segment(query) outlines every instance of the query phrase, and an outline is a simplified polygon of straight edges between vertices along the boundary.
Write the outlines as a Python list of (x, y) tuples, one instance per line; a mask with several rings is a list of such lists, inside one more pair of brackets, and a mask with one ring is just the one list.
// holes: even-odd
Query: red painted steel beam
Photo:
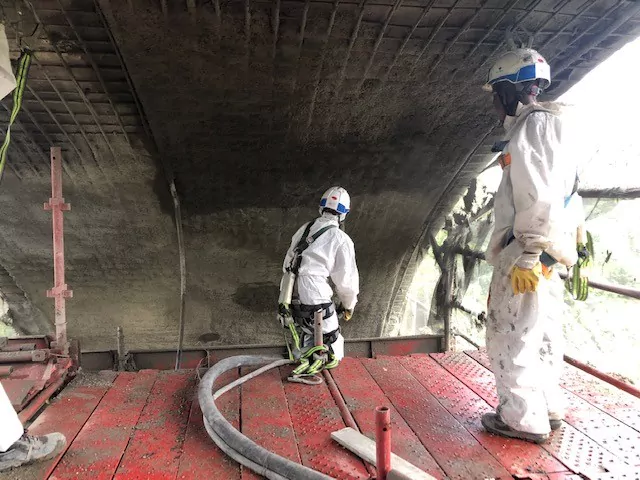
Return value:
[(30, 351), (6, 351), (0, 352), (0, 363), (12, 363), (35, 362), (44, 362), (49, 359), (50, 354), (50, 350), (34, 350)]
[(5, 352), (12, 352), (25, 351), (36, 350), (36, 343), (27, 343), (25, 344), (13, 344), (0, 348), (0, 351)]
[(387, 406), (376, 407), (376, 465), (378, 476), (378, 480), (387, 480), (387, 476), (391, 469), (391, 429), (390, 410)]
[(90, 478), (98, 480), (110, 480), (113, 476), (131, 437), (157, 376), (156, 371), (142, 371), (137, 373), (125, 372), (120, 374), (93, 413), (90, 420), (81, 430), (51, 476), (56, 480), (85, 478)]
[(20, 411), (18, 415), (21, 422), (24, 424), (32, 418), (60, 388), (62, 388), (66, 380), (66, 375), (63, 375), (31, 399), (26, 407)]
[(52, 195), (48, 203), (44, 203), (44, 209), (52, 211), (53, 243), (54, 267), (54, 287), (47, 291), (47, 297), (54, 298), (55, 306), (55, 318), (56, 338), (55, 347), (67, 354), (69, 350), (69, 344), (67, 334), (66, 309), (65, 300), (72, 297), (73, 293), (68, 287), (65, 282), (64, 241), (63, 212), (71, 209), (70, 204), (65, 203), (62, 194), (62, 153), (60, 147), (51, 147), (50, 153), (51, 159), (51, 173)]
[(0, 366), (0, 378), (10, 376), (14, 368), (12, 365), (8, 365), (10, 366)]
[[(240, 480), (241, 476), (241, 466), (224, 454), (211, 439), (206, 432), (203, 422), (203, 417), (196, 394), (194, 395), (186, 433), (178, 473), (176, 478), (180, 480), (203, 479)], [(223, 394), (216, 402), (221, 414), (238, 430), (240, 423), (240, 388), (235, 388)], [(219, 389), (238, 378), (238, 369), (224, 373), (215, 383), (214, 389)]]
[(598, 378), (603, 381), (612, 385), (640, 399), (640, 389), (628, 383), (618, 379), (584, 363), (566, 355), (565, 354), (564, 360), (568, 363)]

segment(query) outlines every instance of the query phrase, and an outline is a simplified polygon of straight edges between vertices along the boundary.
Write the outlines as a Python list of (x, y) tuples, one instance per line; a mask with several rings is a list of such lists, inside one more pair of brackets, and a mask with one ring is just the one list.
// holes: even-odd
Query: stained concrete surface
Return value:
[[(357, 3), (301, 2), (198, 2), (195, 16), (188, 13), (185, 3), (169, 2), (166, 19), (158, 1), (99, 0), (136, 91), (130, 90), (115, 55), (96, 54), (104, 73), (121, 82), (109, 84), (119, 112), (136, 112), (128, 97), (137, 92), (145, 118), (126, 117), (127, 124), (149, 122), (150, 136), (133, 129), (127, 146), (110, 119), (117, 156), (113, 158), (97, 134), (91, 134), (92, 150), (84, 149), (78, 159), (60, 132), (49, 133), (65, 148), (70, 176), (65, 174), (65, 197), (73, 206), (65, 218), (68, 282), (75, 296), (67, 302), (70, 332), (88, 350), (114, 348), (116, 326), (123, 327), (128, 348), (173, 348), (178, 337), (179, 263), (172, 206), (161, 159), (173, 170), (181, 203), (187, 262), (186, 345), (266, 343), (282, 339), (274, 313), (282, 258), (297, 227), (317, 215), (318, 196), (333, 183), (343, 185), (353, 196), (353, 208), (345, 228), (354, 240), (361, 274), (361, 294), (355, 317), (343, 328), (347, 337), (369, 337), (391, 331), (424, 241), (425, 225), (435, 225), (486, 162), (486, 155), (473, 154), (494, 125), (489, 98), (480, 91), (486, 60), (504, 38), (504, 29), (523, 13), (505, 16), (498, 29), (489, 29), (501, 7), (482, 13), (475, 2), (451, 11), (435, 7), (396, 56), (424, 5), (406, 2), (383, 30), (391, 5), (367, 5), (354, 38), (360, 12)], [(22, 181), (8, 172), (0, 190), (4, 213), (0, 221), (1, 262), (47, 318), (52, 318), (52, 301), (43, 297), (52, 280), (50, 215), (40, 209), (50, 194), (45, 165), (36, 165), (45, 175), (30, 175), (21, 170)], [(109, 51), (109, 37), (99, 27), (93, 1), (64, 0), (94, 48)], [(556, 93), (567, 88), (616, 46), (637, 34), (635, 23), (625, 26), (625, 34), (585, 57)], [(56, 27), (68, 57), (81, 66), (86, 59), (69, 31)], [(548, 13), (534, 12), (525, 23), (531, 30), (560, 28), (562, 15), (548, 23)], [(601, 0), (579, 24), (594, 26), (611, 1)], [(552, 42), (544, 54), (564, 53), (567, 33)], [(92, 98), (107, 102), (96, 82), (86, 85)], [(59, 14), (42, 3), (42, 17), (57, 23)], [(602, 34), (606, 25), (598, 25), (588, 35)], [(65, 79), (65, 96), (74, 90)], [(540, 44), (552, 34), (539, 34)], [(417, 59), (428, 40), (431, 46)], [(41, 57), (55, 59), (48, 50)], [(99, 168), (90, 164), (95, 154)]]

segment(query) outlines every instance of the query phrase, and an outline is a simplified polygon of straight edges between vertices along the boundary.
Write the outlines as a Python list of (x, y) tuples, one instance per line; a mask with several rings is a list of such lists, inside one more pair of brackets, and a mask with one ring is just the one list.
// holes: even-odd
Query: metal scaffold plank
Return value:
[(508, 439), (488, 434), (481, 425), (480, 420), (482, 415), (493, 410), (485, 401), (463, 384), (427, 355), (414, 355), (409, 357), (400, 357), (400, 362), (480, 443), (483, 447), (493, 455), (511, 474), (521, 476), (532, 474), (544, 474), (556, 472), (565, 472), (569, 469), (540, 446), (516, 440)]
[(330, 372), (335, 380), (346, 403), (362, 433), (371, 439), (375, 439), (376, 426), (375, 421), (375, 408), (381, 406), (388, 406), (391, 410), (392, 436), (392, 450), (395, 454), (438, 479), (445, 478), (445, 474), (434, 459), (424, 447), (416, 435), (393, 406), (380, 387), (358, 359), (348, 357), (341, 360), (339, 367)]
[[(575, 472), (595, 474), (628, 469), (629, 465), (621, 458), (613, 454), (584, 433), (565, 421), (560, 429), (552, 433), (550, 438), (542, 447)], [(481, 397), (495, 409), (498, 404), (498, 399), (495, 388), (495, 378), (491, 372), (474, 360), (462, 352), (451, 352), (443, 354), (430, 354), (436, 361), (468, 387)]]
[[(608, 414), (588, 401), (566, 389), (563, 389), (567, 405), (566, 422), (573, 426), (614, 454), (632, 465), (640, 466), (640, 451), (636, 448), (640, 443), (640, 432), (620, 421), (612, 414)], [(490, 369), (490, 363), (486, 353), (481, 352), (474, 355), (482, 360), (480, 362), (485, 368)], [(640, 415), (640, 411), (636, 411), (636, 419)], [(567, 368), (576, 369), (567, 365)], [(588, 387), (583, 392), (589, 391)]]
[(194, 391), (194, 371), (167, 372), (160, 372), (137, 424), (135, 433), (132, 437), (114, 477), (118, 479), (175, 479), (178, 471), (180, 457)]
[[(42, 435), (57, 431), (65, 435), (68, 448), (109, 389), (116, 376), (114, 372), (102, 372), (98, 374), (89, 374), (75, 379), (43, 412), (28, 429), (29, 435)], [(66, 451), (66, 449), (54, 459), (26, 467), (22, 467), (21, 472), (27, 478), (47, 478), (56, 466)]]
[(416, 434), (422, 443), (451, 479), (494, 478), (506, 479), (511, 477), (507, 470), (488, 452), (478, 442), (400, 363), (396, 357), (379, 357), (375, 360), (363, 359), (362, 363), (385, 393), (398, 412)]
[(55, 480), (70, 479), (86, 476), (96, 479), (110, 480), (117, 468), (146, 402), (157, 375), (156, 371), (142, 371), (138, 373), (125, 372), (119, 374), (112, 387), (103, 398), (100, 404), (93, 413), (90, 420), (79, 433), (58, 465), (50, 478)]
[[(279, 370), (275, 369), (264, 373), (242, 385), (242, 410), (241, 414), (242, 433), (261, 446), (274, 453), (297, 463), (301, 463), (296, 441), (292, 420), (290, 416)], [(256, 480), (262, 478), (248, 469), (242, 468), (242, 480)], [(243, 369), (242, 374), (244, 375), (255, 369)]]
[[(640, 432), (640, 399), (633, 396), (569, 364), (565, 364), (561, 384), (564, 388), (603, 411), (611, 415), (620, 421)], [(491, 370), (490, 362), (485, 349), (464, 352), (482, 365)]]
[[(201, 479), (208, 478), (215, 479), (240, 480), (240, 465), (231, 459), (219, 449), (208, 435), (204, 427), (202, 412), (196, 395), (194, 395), (186, 434), (177, 478), (183, 480), (197, 478)], [(240, 390), (236, 388), (225, 393), (215, 402), (223, 416), (236, 428), (239, 428), (240, 413)], [(220, 388), (238, 378), (238, 369), (224, 373), (215, 383), (214, 389)]]
[[(311, 386), (284, 381), (284, 386), (286, 397), (293, 423), (301, 459), (303, 464), (339, 480), (353, 480), (370, 478), (363, 463), (333, 441), (330, 436), (332, 432), (345, 428), (345, 424), (335, 403), (325, 383), (315, 386)], [(290, 374), (291, 367), (281, 369), (282, 374), (286, 375)]]

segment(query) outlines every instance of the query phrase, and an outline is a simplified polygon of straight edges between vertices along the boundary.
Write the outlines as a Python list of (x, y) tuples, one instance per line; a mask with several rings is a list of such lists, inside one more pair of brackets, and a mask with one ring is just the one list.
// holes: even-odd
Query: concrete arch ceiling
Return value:
[[(41, 207), (50, 194), (47, 152), (51, 143), (63, 146), (65, 165), (65, 196), (74, 209), (65, 217), (68, 279), (75, 298), (68, 302), (69, 330), (88, 350), (114, 347), (116, 326), (122, 325), (130, 348), (167, 348), (176, 345), (179, 304), (178, 258), (171, 202), (160, 159), (164, 158), (174, 172), (183, 210), (188, 269), (186, 345), (278, 342), (281, 335), (274, 316), (281, 259), (297, 226), (314, 216), (318, 196), (330, 184), (343, 184), (353, 195), (353, 212), (346, 228), (355, 240), (361, 275), (362, 298), (353, 321), (344, 327), (347, 337), (365, 337), (388, 333), (398, 315), (427, 226), (435, 225), (486, 162), (488, 147), (495, 137), (489, 99), (478, 90), (492, 58), (504, 49), (505, 30), (516, 26), (535, 35), (534, 45), (550, 60), (556, 78), (550, 96), (560, 94), (619, 47), (639, 35), (640, 2), (612, 0), (352, 0), (348, 1), (230, 0), (35, 0), (18, 15), (14, 2), (2, 1), (13, 58), (18, 58), (17, 35), (36, 52), (23, 109), (12, 133), (9, 169), (0, 189), (2, 207), (0, 239), (3, 291), (11, 291), (18, 328), (26, 334), (51, 330), (52, 305), (43, 292), (51, 286), (50, 217)], [(7, 108), (0, 108), (3, 133), (7, 122)]]

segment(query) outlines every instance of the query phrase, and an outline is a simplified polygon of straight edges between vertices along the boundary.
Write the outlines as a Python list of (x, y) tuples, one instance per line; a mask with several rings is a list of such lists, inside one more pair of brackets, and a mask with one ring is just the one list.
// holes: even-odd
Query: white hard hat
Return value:
[(337, 186), (335, 186), (328, 189), (322, 196), (319, 207), (319, 210), (322, 215), (324, 209), (329, 209), (338, 213), (342, 223), (345, 219), (350, 210), (350, 196), (344, 188)]
[(494, 85), (500, 82), (509, 82), (513, 84), (538, 80), (542, 80), (539, 86), (542, 90), (546, 88), (551, 84), (550, 71), (550, 67), (546, 60), (535, 50), (527, 48), (522, 48), (507, 52), (499, 58), (489, 71), (487, 82), (483, 87), (484, 90), (491, 92)]

